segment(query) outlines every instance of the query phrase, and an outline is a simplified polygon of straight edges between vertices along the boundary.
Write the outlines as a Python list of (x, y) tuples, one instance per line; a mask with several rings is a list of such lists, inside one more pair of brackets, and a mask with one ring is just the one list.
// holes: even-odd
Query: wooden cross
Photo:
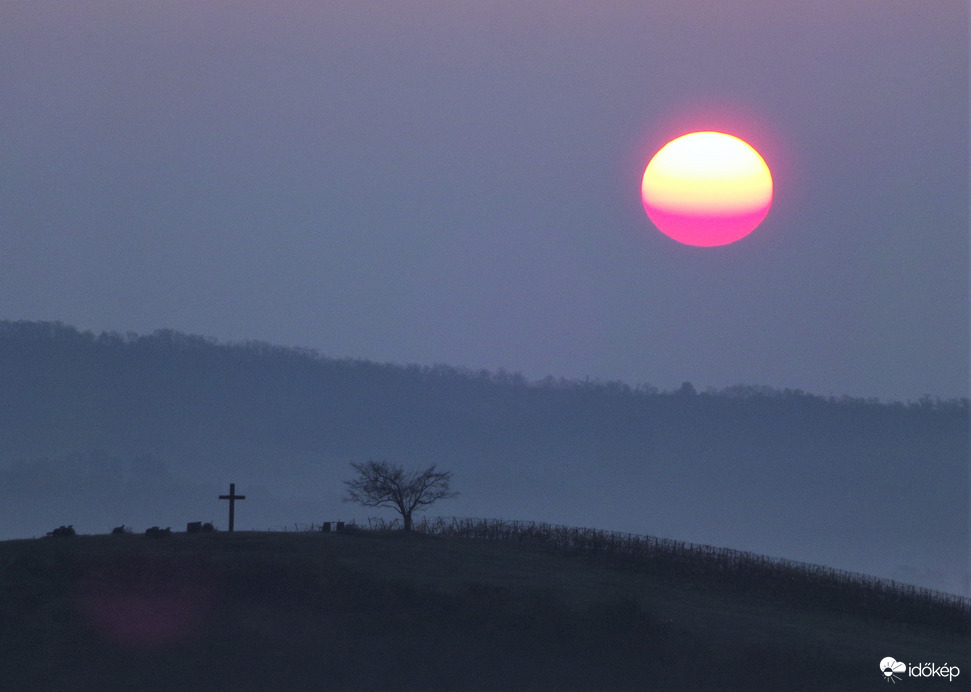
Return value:
[(230, 483), (230, 490), (228, 495), (220, 495), (218, 499), (225, 500), (229, 500), (229, 530), (231, 533), (234, 529), (234, 515), (235, 501), (246, 499), (244, 495), (235, 495), (235, 483)]

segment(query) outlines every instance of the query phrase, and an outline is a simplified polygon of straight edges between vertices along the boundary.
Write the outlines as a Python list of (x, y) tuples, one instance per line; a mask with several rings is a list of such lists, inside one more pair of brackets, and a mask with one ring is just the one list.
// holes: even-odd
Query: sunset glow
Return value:
[(732, 243), (750, 234), (766, 216), (772, 203), (773, 183), (769, 168), (758, 152), (745, 142), (731, 135), (715, 132), (695, 132), (672, 140), (657, 152), (646, 167), (642, 181), (642, 199), (646, 213), (659, 230), (675, 240), (688, 245), (711, 247)]

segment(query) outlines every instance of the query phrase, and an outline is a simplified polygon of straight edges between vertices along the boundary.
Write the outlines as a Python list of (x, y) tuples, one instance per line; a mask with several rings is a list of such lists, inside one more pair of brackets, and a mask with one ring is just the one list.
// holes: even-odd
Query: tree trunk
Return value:
[(402, 512), (403, 522), (403, 530), (409, 533), (412, 529), (412, 516), (410, 512)]

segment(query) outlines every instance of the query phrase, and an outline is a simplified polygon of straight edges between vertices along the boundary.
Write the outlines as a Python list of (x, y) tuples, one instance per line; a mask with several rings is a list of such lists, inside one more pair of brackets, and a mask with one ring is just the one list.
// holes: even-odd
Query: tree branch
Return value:
[(369, 461), (365, 463), (350, 463), (358, 475), (350, 481), (344, 481), (348, 491), (344, 501), (351, 501), (369, 507), (391, 507), (397, 510), (408, 525), (410, 516), (418, 507), (430, 505), (438, 500), (454, 497), (459, 493), (450, 490), (451, 472), (438, 472), (435, 464), (421, 471), (414, 471), (406, 475), (403, 467), (382, 461)]

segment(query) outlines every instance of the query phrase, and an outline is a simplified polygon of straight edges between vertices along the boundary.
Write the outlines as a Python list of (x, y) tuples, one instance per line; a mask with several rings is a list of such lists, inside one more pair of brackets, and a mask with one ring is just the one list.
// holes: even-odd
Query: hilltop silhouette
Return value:
[(15, 690), (516, 690), (861, 690), (881, 684), (880, 659), (890, 651), (914, 661), (957, 662), (961, 678), (969, 672), (961, 663), (969, 646), (969, 601), (947, 601), (866, 581), (833, 581), (828, 571), (782, 565), (753, 556), (680, 550), (679, 544), (608, 545), (600, 531), (519, 526), (503, 522), (457, 523), (442, 532), (400, 531), (176, 533), (161, 541), (135, 535), (84, 536), (0, 542), (0, 611), (0, 688)]

